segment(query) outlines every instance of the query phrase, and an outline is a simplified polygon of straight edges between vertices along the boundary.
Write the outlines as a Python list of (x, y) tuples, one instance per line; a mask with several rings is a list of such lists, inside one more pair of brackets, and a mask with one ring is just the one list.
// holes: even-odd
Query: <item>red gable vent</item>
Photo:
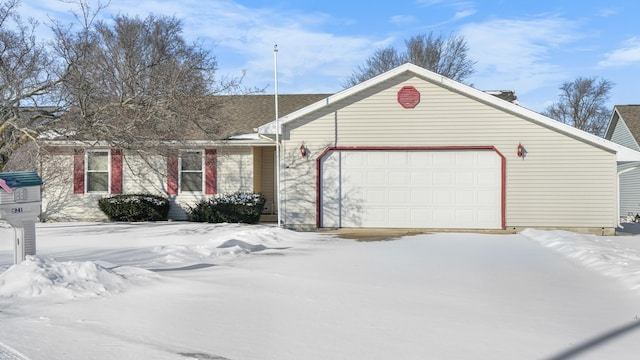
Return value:
[(400, 105), (405, 108), (414, 108), (420, 101), (420, 93), (415, 87), (411, 86), (404, 86), (397, 92), (397, 100)]

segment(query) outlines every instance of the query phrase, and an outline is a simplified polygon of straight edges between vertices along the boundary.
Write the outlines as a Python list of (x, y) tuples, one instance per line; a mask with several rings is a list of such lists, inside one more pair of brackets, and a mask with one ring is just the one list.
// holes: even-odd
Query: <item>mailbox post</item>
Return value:
[(34, 172), (0, 172), (0, 221), (5, 221), (14, 228), (14, 263), (17, 264), (25, 260), (26, 255), (36, 255), (36, 243), (35, 224), (41, 211), (41, 193), (42, 179)]

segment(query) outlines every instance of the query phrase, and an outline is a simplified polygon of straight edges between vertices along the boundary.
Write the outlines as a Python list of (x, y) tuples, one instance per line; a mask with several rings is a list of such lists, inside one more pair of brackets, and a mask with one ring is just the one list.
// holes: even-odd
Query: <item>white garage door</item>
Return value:
[(321, 161), (321, 198), (320, 211), (322, 227), (425, 228), (496, 229), (502, 228), (502, 195), (501, 157), (493, 150), (386, 150), (382, 151), (364, 150), (334, 150), (327, 153)]

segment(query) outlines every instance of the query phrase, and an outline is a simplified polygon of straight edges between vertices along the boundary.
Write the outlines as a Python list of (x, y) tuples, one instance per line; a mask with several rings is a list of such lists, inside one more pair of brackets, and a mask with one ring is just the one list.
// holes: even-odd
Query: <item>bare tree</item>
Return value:
[(610, 110), (604, 105), (609, 98), (609, 92), (613, 86), (613, 83), (605, 79), (579, 77), (571, 82), (566, 82), (561, 85), (559, 89), (561, 90), (558, 101), (547, 107), (543, 114), (564, 123), (599, 136), (603, 136), (610, 114)]
[(474, 72), (474, 68), (475, 62), (468, 58), (468, 46), (466, 40), (461, 36), (450, 35), (446, 38), (441, 35), (437, 36), (432, 33), (415, 35), (405, 42), (407, 49), (407, 57), (409, 62), (454, 80), (462, 82)]
[(431, 32), (427, 34), (418, 34), (405, 41), (406, 51), (398, 52), (395, 48), (389, 47), (375, 50), (373, 55), (368, 58), (364, 65), (358, 67), (343, 83), (344, 88), (353, 86), (374, 77), (402, 64), (409, 62), (457, 81), (463, 81), (473, 73), (475, 62), (468, 58), (468, 46), (466, 40), (461, 36), (450, 35), (447, 37)]
[[(50, 96), (52, 89), (61, 81), (51, 69), (52, 60), (44, 45), (37, 41), (34, 32), (37, 26), (36, 22), (31, 20), (26, 22), (17, 14), (16, 10), (19, 5), (19, 0), (11, 0), (0, 3), (0, 92), (2, 97), (0, 101), (0, 170), (1, 172), (14, 151), (24, 144), (35, 139), (37, 133), (55, 117), (56, 109), (51, 105), (56, 103)], [(43, 108), (43, 104), (50, 105)]]
[(392, 47), (388, 47), (386, 48), (376, 49), (373, 55), (367, 59), (365, 64), (358, 67), (344, 83), (343, 86), (346, 88), (356, 85), (394, 68), (406, 62), (404, 55), (398, 53), (396, 49)]
[(182, 36), (182, 22), (174, 17), (148, 15), (145, 19), (121, 15), (117, 16), (110, 22), (96, 20), (102, 6), (92, 9), (84, 0), (79, 2), (81, 11), (75, 14), (82, 28), (75, 32), (72, 27), (55, 24), (54, 31), (56, 35), (56, 52), (63, 60), (67, 74), (63, 83), (62, 90), (70, 109), (65, 116), (66, 130), (73, 129), (75, 140), (100, 140), (122, 148), (141, 150), (150, 149), (168, 140), (203, 139), (220, 136), (222, 132), (220, 119), (216, 119), (216, 110), (219, 105), (210, 95), (240, 91), (241, 78), (216, 78), (217, 63), (216, 58), (199, 44), (188, 44)]

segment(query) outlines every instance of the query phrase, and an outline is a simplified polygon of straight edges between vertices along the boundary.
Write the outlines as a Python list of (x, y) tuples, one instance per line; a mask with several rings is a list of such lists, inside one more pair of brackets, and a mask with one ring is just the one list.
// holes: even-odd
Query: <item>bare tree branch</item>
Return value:
[(462, 82), (474, 72), (475, 62), (468, 58), (468, 46), (465, 39), (461, 36), (450, 35), (447, 37), (431, 32), (427, 34), (418, 34), (405, 41), (406, 51), (400, 54), (394, 47), (389, 47), (375, 50), (373, 55), (366, 60), (365, 65), (359, 66), (343, 83), (344, 88), (350, 87), (390, 70), (404, 63), (409, 62), (457, 81)]
[(603, 79), (579, 77), (571, 82), (565, 82), (560, 87), (560, 93), (558, 101), (546, 108), (543, 114), (554, 119), (599, 136), (603, 136), (609, 118), (610, 112), (605, 105), (606, 102), (609, 98), (609, 93), (614, 84), (610, 81)]
[(58, 103), (52, 95), (55, 88), (61, 81), (54, 70), (54, 62), (44, 44), (38, 42), (35, 36), (36, 22), (32, 21), (24, 22), (15, 10), (20, 4), (18, 0), (11, 0), (0, 3), (0, 145), (0, 172), (12, 154), (23, 144), (30, 139), (34, 140), (37, 133), (55, 120), (57, 111), (53, 108)]

